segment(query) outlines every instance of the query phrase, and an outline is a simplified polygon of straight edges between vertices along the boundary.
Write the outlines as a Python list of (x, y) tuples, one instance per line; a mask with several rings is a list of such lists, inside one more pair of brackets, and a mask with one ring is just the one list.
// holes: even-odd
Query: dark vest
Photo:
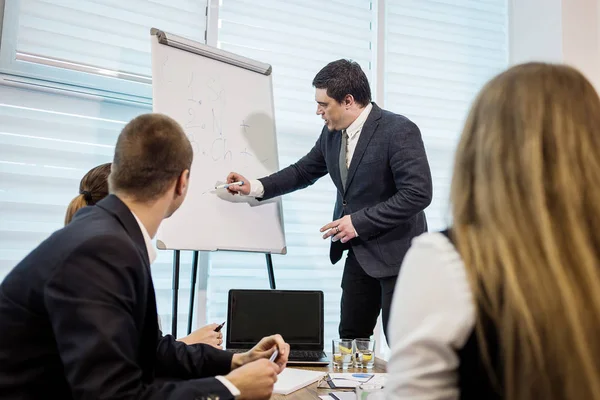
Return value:
[[(482, 357), (482, 349), (474, 328), (465, 344), (461, 349), (456, 350), (459, 360), (459, 382), (460, 396), (461, 400), (500, 400), (504, 398), (502, 387), (503, 382), (502, 371), (499, 354), (499, 339), (497, 334), (497, 330), (489, 316), (479, 307), (477, 309), (477, 318), (480, 318), (484, 329), (487, 347), (496, 379), (492, 380)], [(446, 230), (441, 232), (454, 244), (450, 230)], [(499, 386), (498, 388), (493, 382), (495, 381)]]

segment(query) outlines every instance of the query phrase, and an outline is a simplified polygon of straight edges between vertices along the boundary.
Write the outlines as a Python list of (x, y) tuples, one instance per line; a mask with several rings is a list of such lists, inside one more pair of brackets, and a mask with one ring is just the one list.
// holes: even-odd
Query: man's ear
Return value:
[(355, 101), (353, 95), (349, 94), (347, 94), (344, 99), (342, 103), (343, 105), (347, 107), (351, 107), (354, 103)]
[(180, 175), (177, 180), (176, 186), (175, 189), (175, 193), (179, 196), (181, 196), (185, 194), (189, 184), (189, 177), (190, 173), (189, 169), (185, 169)]

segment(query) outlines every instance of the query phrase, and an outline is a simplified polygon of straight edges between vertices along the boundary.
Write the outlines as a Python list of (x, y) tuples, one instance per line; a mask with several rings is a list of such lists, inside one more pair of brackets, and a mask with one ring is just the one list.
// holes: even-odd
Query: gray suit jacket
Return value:
[[(339, 167), (339, 154), (341, 146), (341, 135), (339, 131), (330, 133), (325, 126), (315, 145), (308, 154), (295, 163), (280, 171), (260, 180), (264, 187), (264, 199), (275, 197), (309, 186), (328, 172), (338, 190), (333, 216), (334, 220), (349, 214), (359, 236), (349, 242), (360, 264), (368, 274), (376, 278), (394, 276), (398, 274), (400, 266), (413, 238), (428, 230), (424, 209), (430, 204), (432, 196), (432, 180), (429, 166), (419, 128), (406, 117), (383, 110), (373, 103), (373, 107), (362, 129), (348, 172), (345, 191), (341, 181)], [(330, 256), (332, 263), (340, 261), (343, 250), (350, 246), (337, 242), (331, 242)]]

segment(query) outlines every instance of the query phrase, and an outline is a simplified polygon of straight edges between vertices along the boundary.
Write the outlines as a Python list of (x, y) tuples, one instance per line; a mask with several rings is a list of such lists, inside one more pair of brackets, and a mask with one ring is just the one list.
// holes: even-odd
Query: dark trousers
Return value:
[(386, 338), (389, 338), (387, 329), (391, 303), (397, 276), (382, 278), (373, 278), (366, 273), (359, 263), (351, 249), (350, 248), (346, 260), (342, 278), (341, 318), (339, 328), (340, 338), (352, 339), (361, 338), (369, 338), (373, 333), (380, 310), (382, 310), (383, 327)]

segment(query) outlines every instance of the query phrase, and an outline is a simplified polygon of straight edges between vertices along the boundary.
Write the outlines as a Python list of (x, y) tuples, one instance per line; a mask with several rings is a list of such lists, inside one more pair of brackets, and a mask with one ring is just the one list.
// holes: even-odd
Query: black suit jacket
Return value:
[(127, 206), (116, 197), (111, 195), (94, 206), (81, 209), (68, 226), (56, 232), (43, 242), (12, 270), (0, 286), (0, 399), (39, 399), (53, 397), (64, 399), (186, 399), (217, 397), (230, 400), (232, 394), (216, 378), (203, 378), (230, 372), (232, 354), (204, 345), (188, 346), (175, 340), (171, 335), (163, 337), (158, 328), (156, 303), (147, 250), (140, 228)]
[[(338, 190), (333, 216), (334, 220), (349, 214), (359, 236), (350, 242), (358, 261), (368, 274), (377, 278), (397, 275), (404, 256), (410, 246), (412, 238), (428, 230), (424, 210), (430, 204), (432, 196), (432, 178), (420, 132), (417, 126), (406, 117), (383, 110), (373, 103), (373, 107), (362, 129), (348, 172), (345, 191), (341, 181), (339, 166), (339, 154), (341, 146), (341, 135), (339, 131), (331, 132), (325, 126), (313, 149), (295, 164), (260, 180), (264, 187), (264, 200), (306, 187), (328, 173)], [(330, 256), (332, 263), (339, 261), (346, 246), (339, 242), (332, 242)]]

